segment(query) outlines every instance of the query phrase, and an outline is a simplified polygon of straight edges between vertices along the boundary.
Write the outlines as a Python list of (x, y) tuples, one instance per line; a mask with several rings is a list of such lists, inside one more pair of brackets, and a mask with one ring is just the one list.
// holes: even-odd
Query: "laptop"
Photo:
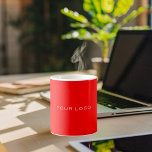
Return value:
[(119, 31), (115, 41), (110, 59), (110, 63), (108, 65), (105, 76), (104, 75), (102, 90), (98, 92), (98, 104), (97, 108), (98, 114), (97, 113), (98, 118), (103, 117), (107, 117), (125, 115), (138, 114), (143, 113), (147, 113), (152, 112), (152, 30), (131, 30), (127, 31), (125, 30), (123, 31)]

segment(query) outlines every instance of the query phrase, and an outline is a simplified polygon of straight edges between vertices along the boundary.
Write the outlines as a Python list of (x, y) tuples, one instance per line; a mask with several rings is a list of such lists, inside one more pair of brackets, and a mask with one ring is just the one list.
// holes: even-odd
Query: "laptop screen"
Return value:
[(107, 90), (108, 91), (138, 100), (152, 103), (152, 32), (151, 30), (147, 30), (145, 31), (119, 31), (114, 45), (112, 53), (110, 62), (108, 66), (106, 74), (103, 82), (103, 89)]

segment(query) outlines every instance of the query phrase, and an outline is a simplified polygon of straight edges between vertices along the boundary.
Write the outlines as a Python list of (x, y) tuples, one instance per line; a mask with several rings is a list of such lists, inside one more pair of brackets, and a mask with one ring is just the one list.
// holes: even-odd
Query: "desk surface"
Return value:
[[(98, 119), (98, 132), (94, 134), (85, 136), (72, 137), (60, 136), (52, 135), (49, 130), (50, 126), (50, 120), (49, 103), (45, 101), (40, 98), (39, 93), (35, 93), (19, 96), (0, 93), (0, 140), (8, 150), (10, 152), (70, 152), (75, 152), (75, 150), (71, 148), (68, 144), (69, 141), (73, 140), (86, 139), (106, 137), (117, 136), (142, 133), (152, 132), (152, 114), (144, 114), (128, 116)], [(47, 74), (29, 74), (25, 75), (0, 76), (0, 82), (17, 80), (21, 79), (26, 78), (36, 77), (44, 75), (49, 75)], [(54, 146), (58, 147), (54, 151)]]

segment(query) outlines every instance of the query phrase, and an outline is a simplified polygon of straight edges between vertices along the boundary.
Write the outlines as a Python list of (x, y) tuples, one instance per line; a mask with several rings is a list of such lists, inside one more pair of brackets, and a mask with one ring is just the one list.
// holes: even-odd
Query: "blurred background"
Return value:
[[(70, 71), (76, 69), (75, 65), (71, 63), (70, 59), (75, 49), (83, 43), (79, 40), (61, 40), (61, 35), (69, 31), (70, 29), (69, 25), (72, 19), (66, 17), (60, 13), (60, 10), (65, 7), (75, 10), (83, 14), (87, 15), (82, 8), (83, 0), (55, 0), (57, 1), (49, 0), (0, 0), (0, 74), (7, 74), (30, 73), (48, 72), (59, 71)], [(91, 61), (90, 61), (92, 57), (96, 57), (101, 55), (100, 50), (96, 45), (91, 42), (88, 42), (87, 49), (84, 56), (86, 64), (86, 69), (91, 69), (92, 67)], [(152, 16), (151, 11), (146, 11), (146, 12), (127, 24), (127, 25), (131, 26), (142, 25), (147, 25), (151, 26), (152, 22)], [(135, 0), (134, 8), (144, 5), (149, 4), (151, 7), (152, 0)]]

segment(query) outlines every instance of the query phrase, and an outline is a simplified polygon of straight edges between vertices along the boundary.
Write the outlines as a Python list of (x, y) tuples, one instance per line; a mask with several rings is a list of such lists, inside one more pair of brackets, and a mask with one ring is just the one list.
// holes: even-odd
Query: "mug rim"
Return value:
[(92, 80), (97, 79), (97, 76), (93, 75), (85, 74), (63, 74), (65, 75), (62, 74), (60, 75), (55, 75), (50, 77), (50, 80), (67, 81), (81, 81)]

